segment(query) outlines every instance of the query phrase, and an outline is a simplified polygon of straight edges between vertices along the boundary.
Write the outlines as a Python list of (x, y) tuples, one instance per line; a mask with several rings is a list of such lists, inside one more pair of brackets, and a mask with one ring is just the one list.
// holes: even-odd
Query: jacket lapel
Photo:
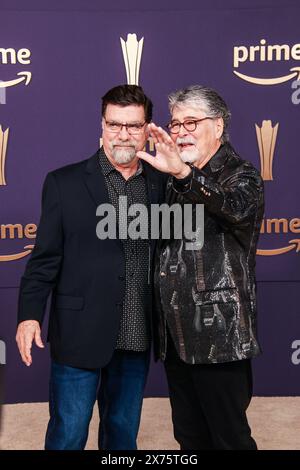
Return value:
[[(150, 212), (148, 221), (151, 222), (151, 204), (160, 204), (165, 202), (164, 186), (163, 181), (160, 177), (158, 171), (157, 173), (153, 171), (152, 167), (145, 162), (143, 162), (144, 169), (146, 178), (148, 198), (149, 202), (148, 208)], [(152, 239), (150, 240), (151, 254), (151, 259), (152, 259), (157, 241), (158, 240)]]
[(151, 167), (145, 162), (143, 162), (143, 165), (145, 173), (146, 178), (147, 190), (149, 200), (149, 204), (157, 204), (162, 201), (159, 201), (159, 186), (158, 179), (155, 175)]
[[(95, 213), (97, 207), (101, 204), (110, 203), (109, 195), (108, 192), (104, 176), (101, 170), (99, 159), (99, 150), (87, 161), (87, 163), (84, 175), (84, 179), (89, 193), (95, 205)], [(113, 240), (120, 246), (122, 247), (122, 242), (118, 239)]]
[(86, 168), (84, 176), (85, 182), (90, 195), (94, 202), (97, 208), (100, 204), (109, 202), (109, 197), (105, 181), (100, 165), (99, 160), (99, 155), (97, 151), (87, 162)]

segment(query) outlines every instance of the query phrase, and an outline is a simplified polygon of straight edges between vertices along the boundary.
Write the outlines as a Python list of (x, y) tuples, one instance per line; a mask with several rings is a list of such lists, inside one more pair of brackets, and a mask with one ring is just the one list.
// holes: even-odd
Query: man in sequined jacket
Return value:
[(256, 331), (256, 302), (255, 261), (256, 247), (264, 209), (263, 184), (259, 173), (252, 164), (240, 158), (228, 141), (227, 129), (230, 113), (225, 102), (214, 90), (201, 86), (193, 86), (174, 93), (169, 97), (171, 120), (169, 126), (170, 136), (158, 126), (150, 124), (150, 131), (156, 144), (156, 157), (141, 152), (137, 155), (161, 171), (170, 174), (167, 190), (167, 204), (192, 204), (194, 223), (196, 204), (204, 204), (204, 227), (196, 227), (196, 231), (204, 230), (204, 242), (202, 248), (188, 249), (186, 237), (162, 239), (158, 246), (155, 279), (158, 317), (157, 322), (157, 354), (164, 362), (168, 381), (175, 437), (182, 449), (257, 449), (245, 414), (252, 395), (251, 358), (257, 356), (260, 352)]

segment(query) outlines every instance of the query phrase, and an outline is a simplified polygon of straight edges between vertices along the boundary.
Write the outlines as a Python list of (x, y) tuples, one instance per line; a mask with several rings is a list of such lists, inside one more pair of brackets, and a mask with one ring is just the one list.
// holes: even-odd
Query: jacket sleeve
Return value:
[(53, 173), (49, 173), (44, 182), (42, 198), (42, 210), (36, 238), (36, 243), (21, 280), (19, 295), (18, 312), (18, 323), (25, 320), (36, 320), (42, 323), (45, 312), (46, 303), (49, 295), (56, 283), (63, 255), (63, 232), (58, 189), (55, 177)]
[(209, 177), (202, 171), (194, 167), (191, 173), (185, 178), (181, 180), (173, 178), (171, 182), (174, 191), (178, 192), (186, 203), (191, 202), (205, 205), (205, 209), (231, 224), (241, 224), (247, 221), (257, 210), (258, 206), (261, 202), (263, 195), (263, 184), (262, 179), (258, 171), (249, 163), (245, 162), (243, 165), (221, 182), (217, 182), (213, 177)]

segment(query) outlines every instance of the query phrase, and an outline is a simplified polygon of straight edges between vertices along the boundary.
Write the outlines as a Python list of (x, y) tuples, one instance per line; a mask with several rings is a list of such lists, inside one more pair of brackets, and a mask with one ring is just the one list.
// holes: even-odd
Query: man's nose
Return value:
[(180, 128), (179, 129), (178, 136), (183, 137), (181, 136), (185, 136), (190, 133), (185, 129), (183, 125), (181, 124)]
[(129, 138), (129, 134), (127, 129), (126, 126), (123, 125), (119, 133), (119, 138), (122, 140), (128, 140)]

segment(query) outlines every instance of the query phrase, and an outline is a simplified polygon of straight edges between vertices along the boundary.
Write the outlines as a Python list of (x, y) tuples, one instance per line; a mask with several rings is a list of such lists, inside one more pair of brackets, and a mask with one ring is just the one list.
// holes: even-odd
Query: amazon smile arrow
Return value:
[(251, 83), (261, 85), (274, 85), (286, 82), (287, 81), (297, 77), (297, 80), (300, 80), (300, 67), (294, 67), (289, 70), (294, 73), (292, 73), (288, 75), (280, 77), (274, 78), (257, 78), (248, 76), (243, 74), (236, 71), (234, 71), (234, 74), (238, 76), (240, 78)]
[(5, 88), (13, 86), (25, 81), (25, 85), (27, 85), (30, 83), (31, 79), (31, 72), (23, 71), (16, 74), (22, 77), (13, 80), (7, 81), (0, 81), (0, 88)]

